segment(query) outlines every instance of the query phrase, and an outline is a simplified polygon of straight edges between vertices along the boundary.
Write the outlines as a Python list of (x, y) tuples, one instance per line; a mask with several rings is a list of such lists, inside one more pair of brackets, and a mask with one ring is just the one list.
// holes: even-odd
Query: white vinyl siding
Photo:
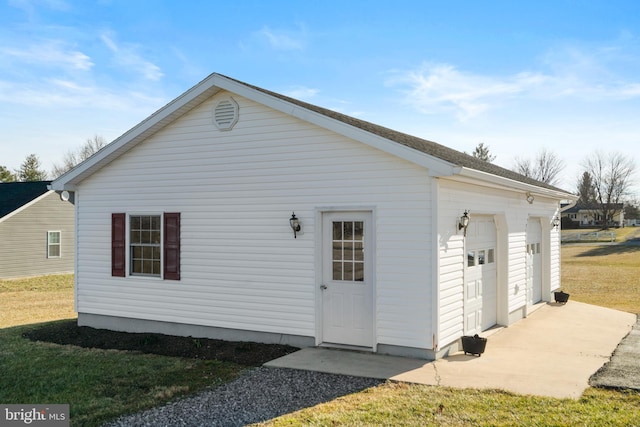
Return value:
[[(234, 95), (239, 107), (239, 120), (232, 130), (220, 132), (211, 120), (215, 104), (227, 95), (223, 93), (207, 101), (79, 184), (78, 312), (307, 336), (315, 336), (316, 261), (315, 248), (317, 210), (362, 207), (375, 209), (376, 251), (376, 342), (382, 344), (431, 348), (431, 257), (430, 178), (426, 169)], [(157, 212), (181, 211), (181, 279), (179, 283), (158, 282), (142, 277), (119, 278), (110, 276), (110, 213), (115, 212)], [(289, 221), (294, 210), (303, 228), (294, 240)]]
[[(527, 204), (524, 192), (509, 191), (489, 188), (447, 179), (439, 179), (438, 223), (439, 245), (439, 296), (438, 307), (440, 322), (438, 330), (438, 345), (443, 347), (458, 339), (463, 333), (463, 265), (467, 261), (463, 250), (464, 240), (462, 233), (457, 227), (457, 220), (465, 210), (469, 210), (469, 216), (480, 215), (494, 215), (497, 223), (497, 247), (494, 255), (498, 273), (498, 324), (508, 324), (508, 314), (526, 306), (526, 229), (528, 218), (534, 216), (554, 218), (557, 211), (557, 201), (537, 196), (533, 204)], [(558, 231), (551, 229), (549, 240), (550, 250), (549, 261), (551, 276), (543, 280), (551, 280), (551, 287), (559, 286), (559, 257), (560, 251)]]

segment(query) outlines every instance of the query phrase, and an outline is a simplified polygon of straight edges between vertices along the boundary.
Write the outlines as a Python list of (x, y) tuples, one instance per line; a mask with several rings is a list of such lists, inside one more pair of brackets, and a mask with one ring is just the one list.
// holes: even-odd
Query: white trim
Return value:
[(43, 199), (47, 196), (54, 191), (50, 190), (47, 191), (41, 195), (26, 203), (20, 207), (4, 216), (4, 217), (0, 218), (0, 223), (1, 223), (15, 215), (19, 213), (36, 203)]
[[(62, 258), (62, 231), (60, 230), (47, 230), (47, 259), (55, 259)], [(57, 245), (59, 248), (59, 252), (57, 256), (51, 256), (50, 253), (51, 242), (50, 241), (50, 233), (58, 233), (58, 241)]]

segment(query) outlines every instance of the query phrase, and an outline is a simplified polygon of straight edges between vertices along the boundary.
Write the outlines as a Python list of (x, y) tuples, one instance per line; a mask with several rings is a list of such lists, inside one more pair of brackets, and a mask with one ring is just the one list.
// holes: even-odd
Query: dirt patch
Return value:
[(52, 323), (23, 333), (24, 337), (34, 341), (40, 341), (66, 345), (73, 345), (86, 348), (112, 349), (179, 357), (216, 360), (232, 362), (246, 366), (260, 366), (266, 362), (296, 351), (299, 349), (288, 345), (269, 344), (263, 344), (251, 342), (234, 342), (204, 338), (182, 337), (151, 333), (129, 333), (98, 329), (84, 326), (77, 326), (76, 320)]

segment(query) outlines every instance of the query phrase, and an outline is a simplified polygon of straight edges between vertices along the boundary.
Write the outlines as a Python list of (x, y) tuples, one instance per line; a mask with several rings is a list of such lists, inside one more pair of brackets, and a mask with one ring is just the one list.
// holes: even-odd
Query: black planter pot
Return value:
[(566, 293), (562, 291), (556, 291), (555, 293), (554, 291), (554, 296), (556, 303), (562, 304), (566, 304), (569, 298), (570, 294)]
[(462, 344), (463, 350), (465, 354), (470, 354), (480, 356), (484, 352), (486, 347), (487, 339), (480, 337), (477, 334), (473, 336), (462, 336)]

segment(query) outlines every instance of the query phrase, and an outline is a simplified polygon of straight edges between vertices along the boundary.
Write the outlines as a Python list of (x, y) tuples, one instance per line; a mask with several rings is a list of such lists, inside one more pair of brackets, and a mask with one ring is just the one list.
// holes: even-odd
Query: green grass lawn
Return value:
[(30, 341), (21, 335), (28, 330), (39, 327), (39, 322), (55, 319), (67, 319), (75, 316), (73, 309), (73, 276), (66, 275), (0, 281), (0, 383), (0, 404), (43, 404), (70, 403), (71, 426), (98, 426), (121, 415), (156, 406), (182, 395), (190, 394), (205, 388), (230, 381), (246, 368), (234, 363), (163, 356), (112, 350), (85, 349), (73, 346)]
[[(0, 381), (0, 403), (71, 403), (71, 425), (94, 426), (121, 415), (161, 404), (171, 399), (232, 380), (245, 368), (231, 363), (141, 354), (122, 351), (89, 349), (30, 341), (21, 336), (27, 329), (37, 327), (37, 322), (73, 317), (72, 276), (55, 277), (0, 282)], [(588, 388), (579, 400), (521, 396), (497, 390), (466, 390), (389, 382), (382, 385), (274, 419), (263, 424), (276, 426), (305, 425), (432, 425), (461, 426), (473, 425), (510, 426), (519, 425), (534, 426), (640, 426), (640, 392)], [(583, 247), (563, 247), (563, 288), (575, 299), (640, 314), (640, 248), (587, 246)]]

